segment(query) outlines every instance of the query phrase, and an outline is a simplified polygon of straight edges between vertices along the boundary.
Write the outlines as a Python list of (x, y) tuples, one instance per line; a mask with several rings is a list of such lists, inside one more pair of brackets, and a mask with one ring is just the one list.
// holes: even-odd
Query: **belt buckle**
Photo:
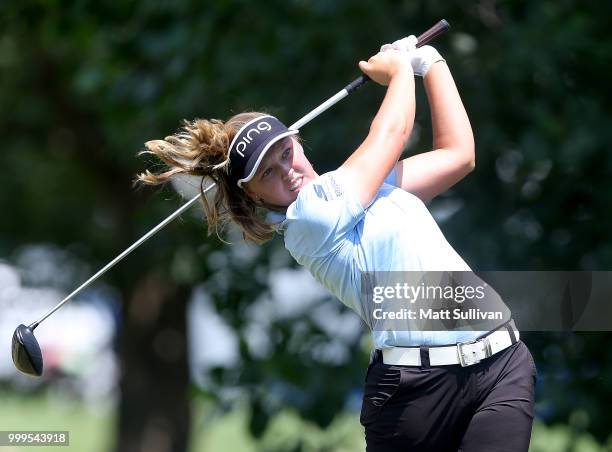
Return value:
[(476, 356), (474, 352), (469, 355), (463, 354), (462, 348), (464, 345), (468, 345), (475, 344), (481, 341), (484, 342), (485, 347), (484, 350), (485, 354), (485, 358), (491, 356), (491, 350), (488, 338), (484, 337), (483, 339), (461, 342), (456, 344), (459, 362), (462, 367), (466, 367), (481, 362), (481, 359)]

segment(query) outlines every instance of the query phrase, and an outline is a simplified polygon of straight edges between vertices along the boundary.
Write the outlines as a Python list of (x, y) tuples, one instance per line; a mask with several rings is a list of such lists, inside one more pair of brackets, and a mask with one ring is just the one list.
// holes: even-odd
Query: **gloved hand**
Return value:
[(426, 45), (419, 48), (417, 48), (410, 52), (411, 58), (411, 63), (415, 74), (425, 78), (428, 71), (434, 63), (442, 61), (444, 62), (445, 60), (434, 47)]
[(415, 74), (424, 77), (433, 64), (440, 61), (445, 61), (436, 49), (430, 46), (424, 46), (416, 49), (417, 38), (413, 35), (407, 37), (390, 44), (386, 44), (381, 47), (381, 52), (391, 49), (406, 51), (409, 55), (412, 67)]
[(392, 48), (397, 50), (410, 51), (416, 49), (417, 39), (413, 34), (409, 36), (404, 38), (396, 41), (391, 44), (385, 44), (381, 47), (380, 51), (382, 52), (388, 50)]

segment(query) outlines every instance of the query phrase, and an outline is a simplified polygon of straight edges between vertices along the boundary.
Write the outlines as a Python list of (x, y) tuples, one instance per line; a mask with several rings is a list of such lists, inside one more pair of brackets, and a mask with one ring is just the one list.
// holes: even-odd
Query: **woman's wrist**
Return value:
[(395, 70), (391, 76), (391, 79), (398, 77), (402, 78), (407, 77), (414, 77), (414, 73), (410, 61), (406, 59), (402, 59), (397, 65)]
[(438, 70), (443, 66), (448, 67), (445, 60), (441, 59), (431, 64), (432, 65), (428, 67), (427, 73), (423, 76), (423, 80), (425, 80), (429, 78), (428, 76), (430, 75), (432, 70), (434, 71)]

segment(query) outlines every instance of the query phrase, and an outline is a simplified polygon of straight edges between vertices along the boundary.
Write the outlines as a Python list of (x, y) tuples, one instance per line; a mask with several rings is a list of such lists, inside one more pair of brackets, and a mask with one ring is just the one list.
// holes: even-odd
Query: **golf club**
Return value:
[[(36, 321), (28, 326), (21, 324), (16, 328), (12, 340), (12, 358), (17, 369), (26, 374), (37, 376), (41, 376), (43, 371), (43, 359), (40, 347), (33, 333), (36, 327), (70, 300), (77, 294), (92, 283), (157, 232), (192, 206), (205, 193), (214, 187), (214, 182), (204, 189), (202, 193), (195, 196), (125, 250), (66, 297), (56, 306)], [(370, 80), (366, 75), (362, 75), (289, 127), (293, 130), (298, 129), (362, 86)], [(445, 20), (441, 20), (417, 38), (417, 47), (424, 45), (449, 29), (451, 25)]]

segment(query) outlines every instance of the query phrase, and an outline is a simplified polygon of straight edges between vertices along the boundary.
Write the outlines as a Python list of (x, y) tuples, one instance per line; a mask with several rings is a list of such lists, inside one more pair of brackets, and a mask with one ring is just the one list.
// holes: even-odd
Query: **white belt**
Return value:
[[(507, 348), (513, 343), (509, 332), (505, 328), (497, 330), (478, 340), (459, 343), (448, 346), (432, 346), (428, 347), (430, 366), (447, 365), (454, 365), (459, 364), (463, 367), (475, 364)], [(421, 366), (421, 358), (420, 347), (392, 347), (382, 349), (383, 363), (392, 365)], [(520, 336), (518, 330), (514, 330), (517, 342)]]

